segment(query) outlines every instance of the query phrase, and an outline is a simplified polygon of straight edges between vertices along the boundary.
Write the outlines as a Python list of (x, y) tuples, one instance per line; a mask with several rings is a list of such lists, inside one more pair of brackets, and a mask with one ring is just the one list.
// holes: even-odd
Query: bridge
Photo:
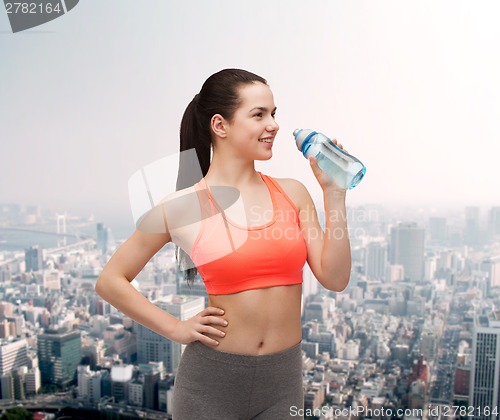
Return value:
[(39, 234), (50, 235), (61, 237), (70, 237), (78, 239), (90, 239), (94, 237), (92, 235), (77, 233), (71, 233), (52, 231), (47, 231), (25, 227), (14, 227), (11, 226), (7, 227), (0, 227), (0, 231), (16, 231)]

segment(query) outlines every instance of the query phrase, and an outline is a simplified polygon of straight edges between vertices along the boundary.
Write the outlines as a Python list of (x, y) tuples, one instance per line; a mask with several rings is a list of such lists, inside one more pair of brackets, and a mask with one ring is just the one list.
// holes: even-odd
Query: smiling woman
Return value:
[[(272, 158), (272, 149), (279, 127), (275, 119), (276, 109), (272, 92), (264, 78), (244, 70), (225, 69), (209, 77), (187, 107), (181, 122), (180, 137), (181, 153), (195, 148), (202, 174), (194, 170), (192, 161), (180, 155), (177, 190), (157, 213), (164, 224), (164, 233), (148, 233), (139, 229), (121, 246), (105, 267), (95, 287), (99, 294), (136, 321), (174, 341), (186, 344), (175, 378), (173, 420), (228, 418), (271, 420), (293, 417), (290, 407), (304, 408), (301, 338), (301, 313), (302, 269), (307, 261), (314, 275), (326, 289), (340, 291), (348, 285), (351, 263), (345, 204), (346, 190), (337, 186), (318, 166), (314, 158), (310, 159), (311, 168), (324, 192), (326, 223), (326, 232), (322, 231), (310, 194), (301, 182), (293, 179), (277, 179), (255, 170), (254, 161)], [(192, 318), (181, 321), (162, 311), (128, 285), (147, 262), (164, 244), (171, 241), (175, 243), (179, 262), (189, 284), (200, 273), (208, 294), (208, 307)]]

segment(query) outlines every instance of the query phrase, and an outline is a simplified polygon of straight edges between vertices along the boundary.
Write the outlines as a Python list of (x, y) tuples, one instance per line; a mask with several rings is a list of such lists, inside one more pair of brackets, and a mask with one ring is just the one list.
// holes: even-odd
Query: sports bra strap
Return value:
[(202, 229), (207, 219), (218, 213), (221, 215), (225, 225), (227, 234), (229, 238), (233, 251), (235, 250), (235, 246), (233, 240), (224, 212), (215, 207), (214, 204), (210, 198), (209, 191), (202, 187), (204, 179), (199, 182), (200, 183), (195, 184), (195, 188), (198, 195), (200, 205), (202, 221)]
[(271, 177), (267, 175), (264, 175), (265, 178), (270, 181), (273, 186), (274, 184), (275, 189), (280, 192), (287, 201), (288, 201), (295, 211), (297, 215), (297, 217), (299, 216), (299, 212), (295, 204), (288, 195), (277, 182)]
[(195, 186), (196, 192), (198, 196), (198, 200), (200, 205), (202, 221), (207, 219), (215, 214), (214, 209), (212, 202), (209, 197), (207, 190), (202, 187), (201, 183), (197, 183)]

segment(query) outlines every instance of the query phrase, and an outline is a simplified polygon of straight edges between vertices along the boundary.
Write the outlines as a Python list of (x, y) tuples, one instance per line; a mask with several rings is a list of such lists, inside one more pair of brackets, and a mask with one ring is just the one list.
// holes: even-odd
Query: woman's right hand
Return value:
[(186, 344), (198, 340), (203, 343), (214, 346), (218, 345), (219, 342), (203, 334), (208, 333), (222, 337), (226, 336), (224, 332), (210, 325), (212, 324), (225, 327), (228, 324), (226, 320), (220, 317), (224, 312), (222, 309), (213, 307), (207, 307), (196, 315), (188, 320), (179, 320), (171, 335), (171, 339), (182, 344)]

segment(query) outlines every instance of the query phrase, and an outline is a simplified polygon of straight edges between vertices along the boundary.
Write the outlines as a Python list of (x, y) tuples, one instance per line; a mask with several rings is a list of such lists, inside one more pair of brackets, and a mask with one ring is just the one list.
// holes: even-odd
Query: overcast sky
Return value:
[(367, 166), (366, 178), (349, 193), (348, 206), (370, 203), (441, 206), (500, 205), (500, 183), (497, 175), (500, 133), (500, 24), (500, 1), (318, 1), (278, 0), (232, 1), (202, 0), (180, 1), (83, 0), (65, 16), (36, 28), (13, 34), (3, 7), (0, 18), (0, 203), (34, 204), (81, 214), (94, 213), (98, 219), (111, 223), (120, 220), (132, 223), (127, 181), (137, 170), (178, 151), (178, 127), (185, 107), (209, 75), (225, 67), (244, 68), (264, 76), (273, 90), (280, 129), (270, 161), (256, 162), (256, 169), (275, 177), (292, 177), (303, 181), (315, 198), (321, 198), (321, 190), (308, 164), (296, 148), (291, 133), (297, 127), (314, 129), (336, 138)]

